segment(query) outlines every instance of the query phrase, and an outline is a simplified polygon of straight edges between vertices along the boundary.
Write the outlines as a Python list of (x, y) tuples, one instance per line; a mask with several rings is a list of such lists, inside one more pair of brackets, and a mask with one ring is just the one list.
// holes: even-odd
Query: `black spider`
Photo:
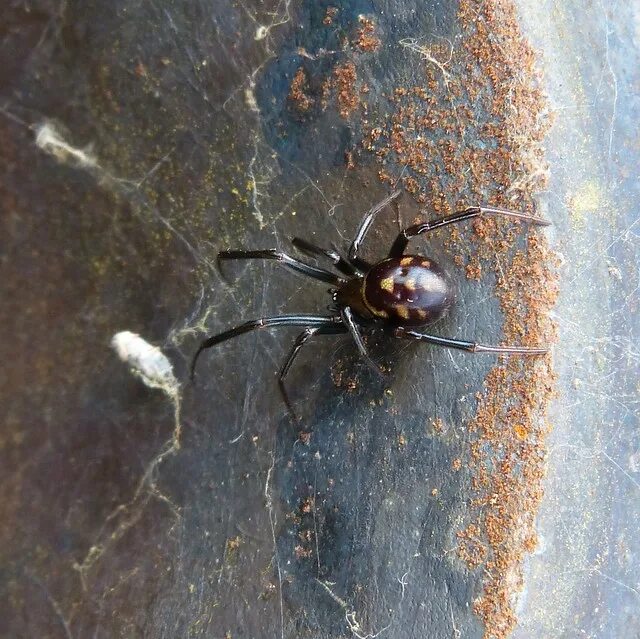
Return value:
[(430, 259), (417, 255), (403, 255), (409, 240), (416, 236), (444, 226), (484, 215), (501, 215), (543, 226), (551, 224), (542, 218), (492, 207), (470, 207), (447, 216), (408, 227), (398, 235), (387, 258), (373, 265), (368, 263), (358, 256), (359, 249), (377, 213), (398, 197), (401, 191), (396, 191), (371, 209), (364, 217), (344, 259), (337, 251), (320, 248), (298, 237), (292, 240), (294, 247), (310, 256), (328, 258), (342, 275), (307, 264), (275, 249), (248, 251), (242, 250), (221, 252), (218, 259), (270, 259), (279, 261), (293, 270), (331, 285), (332, 303), (327, 309), (333, 314), (327, 316), (309, 315), (288, 315), (252, 320), (203, 341), (194, 355), (191, 366), (191, 377), (194, 377), (197, 359), (202, 351), (229, 339), (258, 328), (278, 326), (304, 326), (279, 372), (279, 387), (287, 407), (291, 409), (284, 384), (284, 380), (301, 348), (314, 335), (350, 333), (363, 357), (380, 373), (378, 366), (369, 358), (360, 328), (381, 328), (395, 337), (416, 340), (467, 351), (525, 355), (538, 355), (546, 353), (548, 349), (513, 346), (489, 346), (467, 341), (441, 337), (411, 330), (431, 323), (440, 318), (451, 305), (453, 298), (447, 276), (441, 268)]

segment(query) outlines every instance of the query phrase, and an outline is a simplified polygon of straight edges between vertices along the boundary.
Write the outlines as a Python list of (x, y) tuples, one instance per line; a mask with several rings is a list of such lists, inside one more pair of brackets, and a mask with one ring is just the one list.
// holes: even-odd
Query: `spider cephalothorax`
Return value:
[(388, 257), (372, 265), (358, 256), (359, 249), (377, 213), (400, 195), (400, 191), (396, 191), (371, 209), (364, 217), (344, 259), (336, 250), (321, 248), (297, 237), (291, 242), (301, 252), (311, 256), (329, 259), (338, 273), (302, 262), (274, 249), (251, 251), (222, 251), (218, 259), (270, 259), (279, 261), (293, 270), (331, 285), (332, 303), (329, 308), (331, 315), (289, 315), (252, 320), (203, 341), (192, 359), (191, 372), (193, 378), (197, 359), (202, 351), (228, 339), (258, 328), (278, 326), (304, 326), (279, 372), (279, 385), (286, 404), (290, 408), (283, 382), (295, 358), (306, 341), (314, 335), (350, 333), (361, 353), (372, 366), (379, 370), (369, 357), (360, 331), (379, 328), (398, 338), (406, 338), (473, 352), (528, 355), (546, 354), (547, 349), (512, 346), (489, 346), (467, 341), (441, 337), (412, 330), (432, 323), (444, 315), (454, 300), (446, 273), (428, 257), (404, 254), (408, 242), (413, 237), (447, 225), (483, 215), (501, 215), (544, 226), (550, 223), (539, 217), (492, 207), (470, 207), (447, 216), (411, 226), (401, 232), (393, 244)]

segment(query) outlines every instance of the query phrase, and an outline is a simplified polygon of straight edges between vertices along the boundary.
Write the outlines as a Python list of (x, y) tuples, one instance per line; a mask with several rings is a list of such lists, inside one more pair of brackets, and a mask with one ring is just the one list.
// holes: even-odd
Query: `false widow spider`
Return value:
[(276, 260), (294, 271), (331, 285), (332, 303), (328, 306), (329, 316), (296, 314), (262, 318), (248, 321), (202, 341), (191, 362), (191, 379), (195, 374), (195, 366), (202, 351), (227, 340), (255, 329), (282, 326), (303, 326), (279, 372), (278, 381), (282, 397), (289, 411), (293, 414), (284, 383), (285, 378), (302, 347), (312, 336), (350, 333), (362, 357), (380, 374), (380, 368), (370, 359), (360, 330), (380, 328), (394, 337), (414, 340), (471, 352), (524, 355), (539, 355), (547, 353), (547, 348), (530, 348), (518, 346), (491, 346), (463, 340), (442, 337), (414, 330), (427, 325), (442, 317), (454, 301), (447, 275), (434, 261), (422, 256), (403, 254), (410, 239), (439, 228), (485, 215), (505, 216), (545, 227), (551, 223), (539, 217), (494, 207), (472, 206), (443, 217), (413, 225), (401, 231), (392, 245), (387, 258), (372, 265), (358, 256), (360, 248), (377, 214), (402, 194), (399, 189), (371, 208), (362, 220), (345, 258), (335, 250), (322, 248), (300, 238), (293, 238), (292, 243), (297, 250), (311, 257), (328, 259), (339, 274), (303, 262), (275, 249), (221, 251), (218, 260), (249, 259)]

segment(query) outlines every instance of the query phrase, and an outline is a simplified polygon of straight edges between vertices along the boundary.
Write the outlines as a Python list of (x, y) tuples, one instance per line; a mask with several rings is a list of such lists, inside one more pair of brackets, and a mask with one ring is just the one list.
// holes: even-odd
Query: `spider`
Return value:
[(419, 341), (470, 352), (524, 355), (541, 355), (547, 353), (547, 348), (529, 348), (518, 346), (491, 346), (469, 341), (438, 336), (415, 330), (434, 322), (443, 316), (454, 300), (447, 274), (432, 260), (416, 254), (404, 255), (410, 239), (439, 228), (485, 215), (505, 216), (545, 227), (551, 222), (535, 216), (493, 207), (472, 206), (443, 217), (413, 225), (400, 232), (391, 247), (388, 257), (372, 265), (358, 256), (360, 248), (377, 214), (400, 195), (399, 189), (371, 208), (362, 220), (345, 258), (333, 249), (325, 249), (297, 237), (292, 240), (293, 246), (302, 253), (315, 258), (328, 259), (337, 273), (305, 263), (275, 249), (221, 251), (218, 260), (255, 259), (276, 260), (294, 271), (331, 285), (332, 303), (327, 307), (330, 314), (325, 316), (298, 314), (262, 318), (248, 321), (202, 341), (191, 362), (191, 379), (195, 376), (196, 363), (203, 350), (255, 329), (282, 326), (296, 326), (304, 328), (295, 341), (279, 372), (278, 383), (282, 397), (290, 413), (294, 415), (286, 390), (284, 381), (301, 349), (313, 336), (350, 333), (361, 355), (380, 374), (380, 369), (369, 356), (361, 332), (379, 327), (393, 337)]

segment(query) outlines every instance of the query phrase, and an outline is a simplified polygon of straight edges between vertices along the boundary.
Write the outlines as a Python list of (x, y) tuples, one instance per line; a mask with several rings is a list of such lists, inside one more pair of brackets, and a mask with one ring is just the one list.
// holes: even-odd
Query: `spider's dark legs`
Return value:
[(218, 254), (218, 260), (239, 259), (266, 259), (279, 261), (292, 270), (303, 274), (318, 280), (337, 286), (344, 284), (345, 280), (329, 271), (306, 264), (274, 249), (267, 249), (265, 250), (241, 250), (223, 251)]
[(303, 239), (294, 236), (292, 243), (294, 247), (303, 253), (314, 257), (321, 256), (330, 259), (336, 269), (347, 276), (352, 277), (359, 275), (359, 270), (342, 257), (338, 252), (332, 249), (325, 249), (317, 246)]
[(393, 258), (402, 256), (410, 239), (416, 236), (451, 224), (475, 218), (484, 215), (495, 215), (508, 217), (528, 222), (535, 225), (543, 226), (547, 226), (552, 223), (542, 218), (526, 214), (493, 207), (469, 207), (465, 209), (443, 217), (409, 227), (401, 232), (395, 240), (389, 253), (389, 257)]
[(362, 270), (367, 271), (372, 266), (358, 257), (358, 251), (377, 214), (400, 195), (401, 191), (397, 190), (370, 209), (370, 210), (364, 217), (349, 248), (348, 255), (348, 260)]
[(393, 333), (394, 337), (428, 342), (433, 344), (475, 353), (490, 353), (503, 354), (526, 355), (542, 355), (547, 353), (549, 349), (543, 348), (533, 348), (517, 346), (505, 346), (507, 347), (485, 345), (461, 340), (440, 337), (405, 329), (400, 327), (395, 329)]
[(191, 362), (191, 379), (193, 379), (195, 374), (195, 367), (199, 356), (202, 351), (227, 340), (253, 330), (261, 328), (266, 328), (278, 326), (301, 326), (306, 328), (323, 327), (342, 327), (342, 321), (340, 317), (331, 317), (311, 315), (285, 315), (285, 316), (262, 318), (245, 322), (236, 327), (210, 337), (202, 341)]
[(296, 415), (289, 400), (284, 381), (294, 362), (297, 356), (307, 341), (315, 335), (343, 333), (347, 331), (341, 324), (340, 326), (314, 327), (307, 327), (303, 332), (298, 335), (284, 363), (279, 372), (278, 379), (278, 384), (282, 398), (289, 412), (294, 419), (297, 419)]
[(341, 310), (341, 314), (342, 320), (348, 331), (354, 340), (360, 353), (372, 369), (374, 369), (380, 376), (382, 373), (380, 367), (372, 360), (368, 353), (358, 326), (353, 316), (351, 309), (347, 306)]

